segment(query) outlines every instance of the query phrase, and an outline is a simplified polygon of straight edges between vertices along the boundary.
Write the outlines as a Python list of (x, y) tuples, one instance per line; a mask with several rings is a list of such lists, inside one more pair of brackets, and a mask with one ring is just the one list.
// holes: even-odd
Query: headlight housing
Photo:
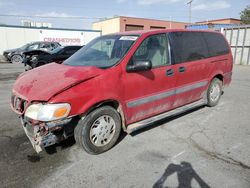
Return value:
[(71, 108), (70, 104), (66, 103), (52, 104), (45, 104), (39, 103), (37, 104), (33, 104), (28, 107), (25, 113), (25, 116), (31, 119), (35, 120), (42, 121), (46, 122), (64, 118), (67, 117), (70, 112)]
[(12, 52), (10, 52), (6, 55), (10, 58), (12, 54)]

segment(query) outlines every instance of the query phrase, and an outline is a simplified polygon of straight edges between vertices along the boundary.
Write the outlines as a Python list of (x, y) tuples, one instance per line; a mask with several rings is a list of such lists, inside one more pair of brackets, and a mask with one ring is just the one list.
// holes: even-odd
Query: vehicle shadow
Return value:
[[(51, 155), (55, 154), (59, 151), (65, 150), (65, 149), (69, 148), (75, 144), (75, 140), (74, 137), (69, 137), (68, 139), (64, 140), (57, 144), (44, 148), (44, 150), (42, 153), (37, 154), (37, 153), (33, 151), (33, 152), (30, 153), (32, 154), (28, 154), (27, 157), (28, 161), (31, 162), (35, 163), (36, 162), (40, 162), (43, 158), (47, 158), (45, 157), (47, 153), (48, 156), (49, 155)], [(43, 154), (44, 151), (46, 153), (44, 156), (44, 152)]]
[[(64, 150), (69, 148), (76, 144), (76, 142), (74, 138), (74, 136), (72, 136), (68, 138), (67, 139), (62, 141), (59, 143), (45, 148), (45, 152), (50, 155), (57, 153), (58, 150)], [(127, 135), (125, 132), (121, 131), (121, 133), (116, 143), (113, 147), (114, 147), (120, 143)]]
[[(174, 115), (160, 120), (156, 121), (144, 128), (136, 131), (130, 134), (131, 136), (135, 136), (146, 131), (150, 130), (154, 128), (162, 125), (166, 123), (181, 117), (186, 115), (195, 111), (197, 111), (205, 107), (206, 106), (202, 106), (184, 112), (178, 115)], [(73, 146), (76, 142), (73, 136), (59, 143), (45, 148), (45, 152), (50, 155), (52, 155), (58, 152), (58, 150), (64, 150), (69, 148)], [(120, 143), (127, 135), (128, 134), (122, 131), (114, 147)], [(30, 161), (38, 161), (41, 159), (36, 155), (32, 155), (28, 157)]]
[(50, 155), (57, 153), (58, 150), (64, 150), (73, 146), (73, 144), (74, 146), (76, 142), (73, 136), (70, 137), (64, 140), (59, 143), (45, 148), (46, 153)]
[(183, 112), (177, 115), (172, 115), (168, 117), (155, 121), (149, 124), (145, 127), (136, 131), (131, 133), (130, 135), (133, 136), (135, 136), (144, 132), (148, 131), (152, 129), (160, 126), (164, 124), (179, 118), (191, 113), (197, 111), (206, 107), (205, 105), (201, 106), (200, 106)]
[(153, 186), (153, 188), (167, 188), (169, 186), (166, 186), (164, 187), (164, 182), (165, 184), (169, 176), (174, 175), (172, 174), (177, 173), (178, 185), (177, 187), (180, 188), (190, 188), (192, 187), (191, 182), (192, 184), (192, 180), (195, 180), (198, 184), (200, 188), (210, 188), (210, 186), (198, 175), (189, 162), (185, 162), (185, 161), (178, 164), (174, 164), (172, 163), (168, 165), (164, 173), (163, 174), (156, 182)]

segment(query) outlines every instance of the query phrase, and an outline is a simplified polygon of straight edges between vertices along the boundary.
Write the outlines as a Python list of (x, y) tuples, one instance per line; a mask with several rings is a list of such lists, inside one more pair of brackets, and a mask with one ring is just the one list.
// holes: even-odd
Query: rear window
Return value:
[(222, 35), (218, 33), (214, 33), (204, 32), (203, 35), (207, 43), (209, 52), (209, 56), (211, 57), (225, 54), (229, 53), (229, 48), (227, 43)]
[(173, 59), (175, 63), (180, 63), (184, 62), (193, 61), (201, 59), (208, 57), (208, 51), (206, 42), (203, 37), (201, 32), (173, 32), (175, 33), (170, 33), (170, 43), (171, 41)]

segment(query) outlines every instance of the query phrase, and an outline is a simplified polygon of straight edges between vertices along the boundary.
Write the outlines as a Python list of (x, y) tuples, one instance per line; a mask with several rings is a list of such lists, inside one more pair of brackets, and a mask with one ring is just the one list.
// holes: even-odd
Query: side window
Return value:
[(167, 34), (157, 34), (159, 35), (154, 35), (147, 38), (143, 41), (136, 51), (132, 58), (133, 61), (148, 60), (152, 62), (152, 66), (155, 67), (161, 66), (165, 65), (170, 64), (168, 56), (168, 41), (166, 35)]
[(49, 43), (48, 44), (46, 43), (42, 44), (40, 44), (40, 49), (45, 50), (45, 51), (50, 50), (51, 47)]
[(209, 56), (211, 57), (225, 54), (229, 53), (229, 50), (227, 42), (225, 40), (221, 34), (213, 33), (203, 33), (203, 35), (207, 43), (209, 51)]
[(55, 43), (51, 43), (51, 51), (57, 48), (59, 46)]
[(39, 44), (33, 44), (29, 46), (27, 50), (35, 50), (39, 48)]
[(207, 47), (206, 42), (202, 36), (202, 32), (174, 32), (170, 34), (170, 36), (171, 44), (173, 56), (175, 63), (180, 63), (184, 62), (193, 61), (205, 58), (209, 56)]

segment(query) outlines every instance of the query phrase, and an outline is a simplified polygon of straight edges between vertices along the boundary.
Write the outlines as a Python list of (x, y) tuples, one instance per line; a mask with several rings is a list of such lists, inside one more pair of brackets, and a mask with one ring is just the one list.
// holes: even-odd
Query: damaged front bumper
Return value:
[[(66, 125), (69, 125), (73, 118), (69, 118), (53, 122), (41, 122), (36, 124), (32, 124), (31, 122), (24, 118), (21, 118), (21, 122), (24, 130), (32, 145), (36, 152), (39, 153), (46, 147), (53, 145), (67, 138), (67, 137), (71, 135), (69, 133), (74, 131), (67, 131), (63, 130)], [(61, 132), (60, 133), (60, 134), (57, 133)]]

